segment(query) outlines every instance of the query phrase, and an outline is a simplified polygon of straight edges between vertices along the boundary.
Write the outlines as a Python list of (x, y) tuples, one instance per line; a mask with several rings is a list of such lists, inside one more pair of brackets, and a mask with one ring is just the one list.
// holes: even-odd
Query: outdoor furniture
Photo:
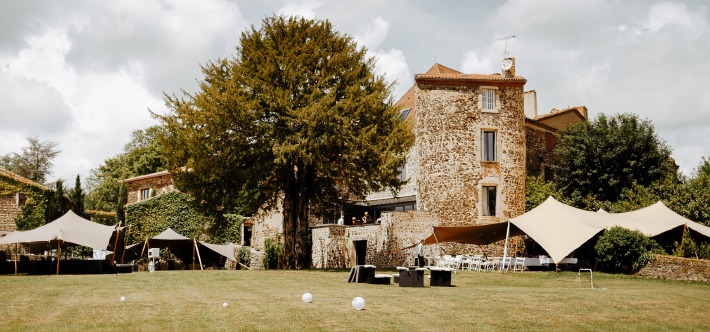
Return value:
[(348, 282), (353, 283), (367, 283), (371, 281), (374, 277), (375, 273), (375, 266), (371, 265), (358, 265), (351, 268), (350, 273), (348, 278)]
[(424, 275), (425, 268), (419, 268), (413, 269), (398, 267), (399, 273), (399, 287), (423, 287)]
[(510, 269), (511, 261), (511, 257), (504, 257), (506, 258), (501, 258), (499, 261), (498, 269), (502, 271), (504, 270), (507, 271)]
[(495, 268), (499, 263), (499, 259), (495, 257), (491, 258), (490, 258), (485, 261), (482, 261), (481, 266), (481, 270), (486, 271), (491, 271), (495, 269)]
[(524, 257), (516, 257), (515, 260), (513, 267), (513, 271), (517, 271), (519, 270), (521, 272), (525, 270), (525, 264), (526, 258)]
[(469, 270), (475, 269), (475, 270), (480, 272), (482, 263), (482, 258), (480, 255), (476, 255), (472, 257), (471, 256), (469, 266)]
[(593, 274), (592, 269), (586, 268), (582, 268), (584, 269), (579, 269), (578, 274), (578, 279), (580, 286), (580, 288), (582, 288), (582, 284), (581, 275), (582, 272), (589, 272), (590, 278), (590, 288), (594, 289), (595, 288), (593, 282)]
[(391, 284), (392, 275), (388, 274), (375, 274), (374, 276), (369, 283), (374, 284), (380, 284), (387, 285)]
[(430, 286), (444, 286), (448, 287), (451, 286), (451, 275), (452, 269), (446, 268), (430, 268), (431, 273), (430, 278)]

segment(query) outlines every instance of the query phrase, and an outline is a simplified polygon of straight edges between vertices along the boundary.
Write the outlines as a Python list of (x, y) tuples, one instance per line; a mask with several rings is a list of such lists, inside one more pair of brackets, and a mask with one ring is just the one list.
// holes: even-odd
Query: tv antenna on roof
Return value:
[(507, 51), (507, 43), (509, 39), (516, 38), (516, 36), (515, 35), (511, 35), (509, 36), (500, 38), (493, 40), (496, 41), (505, 41), (504, 55), (507, 56), (508, 52)]

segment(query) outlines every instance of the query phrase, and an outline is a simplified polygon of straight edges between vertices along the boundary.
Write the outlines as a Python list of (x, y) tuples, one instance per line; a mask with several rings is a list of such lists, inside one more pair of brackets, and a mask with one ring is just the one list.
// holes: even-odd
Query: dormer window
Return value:
[(483, 88), (481, 94), (482, 92), (482, 108), (484, 111), (495, 112), (496, 110), (496, 96), (495, 89), (487, 88)]

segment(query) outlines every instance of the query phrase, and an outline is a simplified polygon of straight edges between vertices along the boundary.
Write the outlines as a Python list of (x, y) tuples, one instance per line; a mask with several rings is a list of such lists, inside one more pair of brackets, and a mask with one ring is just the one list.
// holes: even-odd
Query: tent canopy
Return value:
[[(535, 240), (550, 256), (554, 262), (558, 263), (564, 258), (600, 232), (611, 227), (618, 226), (638, 231), (652, 237), (682, 226), (686, 226), (690, 229), (710, 239), (710, 227), (689, 220), (671, 210), (660, 201), (648, 207), (630, 212), (614, 214), (601, 210), (597, 212), (587, 211), (569, 206), (558, 201), (551, 196), (546, 201), (530, 211), (522, 215), (509, 220), (511, 225), (510, 232), (511, 236), (526, 234)], [(488, 225), (453, 227), (434, 227), (434, 233), (424, 240), (424, 244), (434, 244), (438, 242), (453, 242), (471, 244), (488, 244), (506, 239), (505, 234), (507, 223), (497, 223)]]
[[(467, 244), (485, 245), (504, 240), (506, 239), (506, 235), (507, 223), (495, 223), (493, 224), (466, 226), (442, 227), (433, 227), (433, 234), (423, 240), (423, 245), (428, 245), (435, 244), (439, 242), (453, 242)], [(511, 225), (510, 234), (512, 236), (523, 235), (524, 233), (517, 227)]]
[(209, 253), (214, 253), (220, 256), (226, 257), (228, 259), (236, 262), (237, 260), (235, 253), (236, 244), (232, 243), (225, 245), (220, 245), (212, 244), (202, 241), (197, 241), (200, 245), (205, 247), (206, 251), (200, 251), (204, 254), (203, 257), (206, 257), (205, 262), (211, 259)]
[[(168, 227), (166, 230), (155, 236), (146, 240), (142, 250), (143, 253), (146, 248), (167, 248), (177, 257), (181, 260), (187, 262), (192, 262), (192, 248), (194, 244), (193, 240), (180, 234)], [(136, 248), (139, 246), (135, 246), (131, 248)]]
[(0, 238), (0, 244), (25, 243), (33, 244), (38, 243), (46, 244), (55, 241), (61, 241), (71, 243), (96, 249), (107, 249), (116, 226), (102, 225), (80, 217), (70, 210), (66, 214), (52, 222), (31, 230), (25, 231), (16, 231), (8, 234), (4, 237)]

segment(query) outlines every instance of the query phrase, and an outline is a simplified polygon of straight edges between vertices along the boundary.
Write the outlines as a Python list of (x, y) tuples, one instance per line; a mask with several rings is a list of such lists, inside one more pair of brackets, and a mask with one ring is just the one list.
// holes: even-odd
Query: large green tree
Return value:
[(168, 130), (161, 143), (172, 169), (183, 167), (176, 175), (179, 186), (215, 210), (241, 213), (280, 207), (283, 213), (284, 249), (279, 260), (283, 268), (303, 268), (309, 265), (308, 218), (336, 202), (362, 197), (371, 191), (388, 187), (397, 188), (402, 184), (397, 178), (397, 168), (403, 164), (412, 141), (411, 133), (399, 119), (391, 97), (391, 86), (373, 72), (375, 59), (366, 57), (366, 49), (358, 47), (351, 37), (334, 31), (331, 22), (279, 16), (264, 19), (261, 28), (252, 27), (241, 34), (236, 57), (213, 61), (202, 67), (204, 78), (197, 93), (165, 96), (170, 112), (158, 117)]
[(85, 195), (82, 188), (81, 184), (80, 175), (76, 176), (75, 184), (74, 188), (69, 191), (69, 199), (71, 203), (71, 210), (76, 214), (81, 217), (86, 218), (85, 207)]
[(53, 160), (59, 155), (60, 151), (56, 150), (57, 143), (50, 141), (41, 141), (36, 137), (27, 137), (29, 145), (23, 148), (21, 153), (11, 153), (0, 157), (0, 166), (9, 170), (17, 174), (41, 184), (45, 182), (47, 176), (51, 174), (51, 169), (53, 165)]
[(647, 120), (642, 120), (633, 114), (622, 114), (611, 116), (600, 114), (595, 120), (571, 126), (561, 137), (561, 141), (556, 150), (561, 160), (556, 170), (556, 185), (577, 207), (588, 208), (585, 202), (596, 201), (616, 202), (624, 190), (635, 185), (646, 186), (667, 176), (673, 176), (674, 170), (669, 162), (670, 150), (657, 136), (651, 123)]
[(91, 170), (87, 183), (87, 194), (86, 205), (87, 209), (106, 211), (116, 211), (120, 198), (120, 180), (135, 176), (153, 173), (167, 168), (167, 164), (161, 153), (157, 137), (165, 129), (160, 126), (153, 126), (142, 130), (137, 130), (132, 133), (131, 139), (124, 147), (122, 153), (107, 159), (96, 169)]

